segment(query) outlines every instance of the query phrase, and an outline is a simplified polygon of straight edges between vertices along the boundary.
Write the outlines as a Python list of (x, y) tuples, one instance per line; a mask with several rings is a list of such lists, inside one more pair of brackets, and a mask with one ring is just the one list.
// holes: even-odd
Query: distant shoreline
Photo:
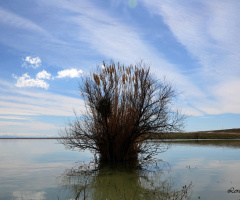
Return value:
[[(156, 136), (151, 139), (240, 139), (240, 128), (238, 129), (230, 129), (218, 130), (204, 131), (190, 132), (172, 133), (168, 133), (163, 136), (162, 134), (156, 134)], [(1, 137), (0, 135), (0, 140), (3, 139), (3, 140), (6, 139), (40, 139), (61, 139), (61, 137), (16, 137), (12, 136), (8, 137), (7, 136)]]
[[(163, 138), (166, 139), (196, 139), (194, 140), (201, 139), (240, 139), (240, 129), (226, 129), (224, 130), (219, 130), (205, 131), (191, 132), (173, 133), (169, 133)], [(153, 139), (158, 139), (158, 138), (157, 134), (156, 137)]]

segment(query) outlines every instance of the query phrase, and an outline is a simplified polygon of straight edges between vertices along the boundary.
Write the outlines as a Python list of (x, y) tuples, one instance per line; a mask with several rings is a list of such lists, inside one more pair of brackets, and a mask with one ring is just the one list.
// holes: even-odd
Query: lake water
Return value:
[[(125, 167), (114, 168), (110, 166), (104, 166), (99, 170), (89, 174), (90, 170), (82, 171), (83, 161), (88, 168), (95, 168), (94, 164), (91, 166), (87, 165), (93, 156), (90, 152), (76, 152), (67, 150), (55, 140), (2, 139), (0, 142), (0, 200), (7, 200), (11, 199), (22, 200), (43, 200), (47, 199), (51, 200), (74, 199), (77, 197), (91, 199), (146, 199), (149, 194), (155, 194), (148, 199), (164, 199), (160, 197), (163, 193), (176, 194), (186, 185), (189, 199), (224, 200), (240, 200), (240, 148), (239, 141), (203, 141), (179, 142), (171, 143), (171, 148), (165, 152), (155, 156), (162, 160), (155, 163), (148, 164), (146, 168), (137, 169), (128, 169)], [(169, 199), (166, 195), (165, 199)]]

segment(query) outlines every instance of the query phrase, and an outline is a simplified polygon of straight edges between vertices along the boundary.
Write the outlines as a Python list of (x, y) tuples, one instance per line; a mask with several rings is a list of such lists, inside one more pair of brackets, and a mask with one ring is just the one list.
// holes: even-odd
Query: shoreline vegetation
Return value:
[[(218, 130), (204, 131), (190, 132), (174, 133), (170, 133), (165, 136), (164, 139), (184, 139), (188, 140), (189, 139), (193, 140), (204, 139), (240, 139), (240, 129), (224, 129), (222, 130)], [(157, 137), (153, 139), (158, 139), (158, 137)]]
[[(189, 139), (193, 140), (202, 139), (240, 139), (240, 128), (238, 129), (229, 129), (217, 130), (205, 131), (189, 132), (171, 133), (167, 133), (164, 137), (164, 139), (184, 139), (188, 140)], [(6, 136), (0, 136), (0, 139), (60, 139), (60, 137), (24, 137)], [(153, 139), (163, 139), (163, 138), (160, 133), (161, 138), (160, 136), (159, 138), (157, 134), (156, 137), (150, 138)]]

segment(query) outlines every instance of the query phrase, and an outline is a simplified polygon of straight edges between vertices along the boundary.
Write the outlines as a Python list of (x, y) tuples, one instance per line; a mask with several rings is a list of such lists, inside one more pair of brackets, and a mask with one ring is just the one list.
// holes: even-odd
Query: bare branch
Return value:
[(118, 63), (117, 68), (113, 62), (110, 64), (104, 64), (104, 68), (98, 67), (93, 73), (86, 77), (83, 77), (79, 86), (81, 94), (85, 102), (86, 109), (86, 113), (80, 117), (76, 117), (75, 121), (69, 123), (67, 128), (59, 134), (63, 137), (59, 140), (68, 148), (73, 149), (77, 148), (83, 150), (88, 149), (100, 154), (100, 159), (114, 161), (121, 160), (138, 159), (138, 152), (151, 154), (148, 147), (144, 143), (151, 136), (181, 130), (185, 117), (177, 110), (173, 110), (173, 101), (176, 96), (176, 93), (171, 83), (167, 82), (165, 78), (161, 80), (154, 78), (150, 72), (150, 68), (146, 66), (143, 62), (138, 63), (135, 67), (131, 65), (127, 67)]

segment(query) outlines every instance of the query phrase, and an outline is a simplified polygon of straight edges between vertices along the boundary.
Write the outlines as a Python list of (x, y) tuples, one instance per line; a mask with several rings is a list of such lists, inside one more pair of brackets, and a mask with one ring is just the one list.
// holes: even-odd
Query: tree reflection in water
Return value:
[(191, 193), (192, 183), (184, 186), (178, 190), (174, 189), (174, 184), (169, 174), (170, 166), (162, 161), (149, 164), (150, 163), (141, 164), (135, 163), (121, 164), (123, 163), (108, 164), (104, 163), (98, 164), (91, 162), (87, 164), (83, 163), (79, 163), (74, 167), (70, 169), (66, 169), (59, 179), (62, 188), (71, 192), (71, 199), (80, 200), (84, 199), (99, 200), (103, 199), (106, 200), (140, 200), (144, 199), (165, 200), (185, 200), (190, 199)]

